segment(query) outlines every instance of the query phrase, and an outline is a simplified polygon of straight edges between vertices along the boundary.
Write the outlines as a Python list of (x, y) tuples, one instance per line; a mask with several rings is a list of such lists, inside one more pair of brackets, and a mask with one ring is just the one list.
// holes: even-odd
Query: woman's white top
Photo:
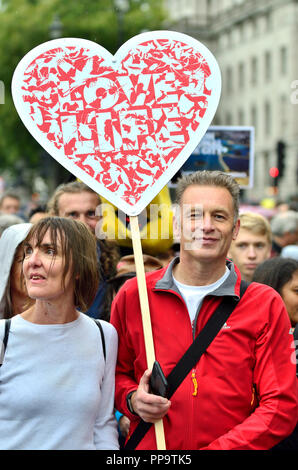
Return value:
[[(110, 324), (101, 320), (104, 332), (106, 348), (106, 362), (104, 359), (100, 331), (93, 319), (81, 313), (77, 319), (71, 323), (43, 325), (30, 322), (17, 315), (11, 319), (11, 325), (7, 348), (0, 372), (0, 449), (13, 450), (66, 450), (118, 449), (118, 434), (114, 411), (115, 366), (117, 357), (118, 339), (116, 329)], [(0, 320), (0, 342), (4, 334), (4, 320)]]

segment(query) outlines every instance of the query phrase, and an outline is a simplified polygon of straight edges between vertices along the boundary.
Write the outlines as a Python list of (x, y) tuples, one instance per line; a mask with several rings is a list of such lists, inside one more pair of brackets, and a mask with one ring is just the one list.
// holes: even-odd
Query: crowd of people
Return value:
[[(169, 253), (143, 254), (155, 355), (173, 390), (172, 395), (160, 396), (150, 392), (151, 369), (147, 364), (138, 284), (133, 250), (122, 252), (119, 242), (97, 236), (96, 228), (99, 221), (100, 196), (82, 182), (74, 181), (59, 186), (46, 205), (33, 208), (25, 217), (21, 210), (21, 199), (11, 190), (0, 198), (0, 336), (2, 340), (0, 379), (0, 449), (121, 449), (155, 450), (157, 445), (153, 423), (163, 419), (166, 446), (167, 450), (279, 450), (298, 449), (298, 370), (295, 346), (298, 342), (298, 211), (291, 207), (279, 211), (270, 219), (255, 212), (241, 212), (238, 184), (229, 175), (216, 171), (202, 171), (179, 178), (176, 193), (180, 215), (173, 220), (181, 233)], [(170, 372), (224, 304), (228, 306), (229, 316), (195, 365), (177, 385)]]

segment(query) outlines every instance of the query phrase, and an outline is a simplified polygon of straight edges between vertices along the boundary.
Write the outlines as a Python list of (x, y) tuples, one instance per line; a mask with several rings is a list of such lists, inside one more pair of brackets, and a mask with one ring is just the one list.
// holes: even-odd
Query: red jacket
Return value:
[[(298, 419), (296, 370), (293, 358), (293, 338), (287, 313), (279, 295), (270, 287), (252, 282), (232, 314), (196, 366), (195, 375), (198, 386), (196, 395), (192, 374), (188, 375), (171, 398), (171, 408), (163, 420), (167, 450), (219, 449), (228, 450), (269, 449), (293, 431)], [(168, 267), (146, 275), (148, 295), (156, 358), (160, 363), (166, 375), (170, 372), (213, 313), (223, 295), (239, 296), (240, 274), (233, 264), (229, 262), (230, 275), (222, 285), (204, 300), (192, 330), (187, 308), (172, 279), (172, 262)], [(118, 362), (116, 372), (116, 407), (131, 419), (131, 434), (140, 419), (127, 410), (126, 397), (129, 392), (136, 389), (140, 379), (147, 367), (138, 292), (136, 278), (126, 282), (117, 295), (112, 305), (111, 322), (116, 328), (119, 336)], [(138, 446), (140, 450), (156, 450), (154, 425), (149, 431)]]

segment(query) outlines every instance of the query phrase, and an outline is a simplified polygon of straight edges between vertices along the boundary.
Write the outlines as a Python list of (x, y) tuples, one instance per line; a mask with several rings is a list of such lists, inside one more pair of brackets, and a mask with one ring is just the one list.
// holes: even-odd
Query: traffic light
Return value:
[(272, 179), (271, 182), (271, 187), (273, 188), (277, 188), (278, 186), (279, 175), (279, 171), (277, 167), (271, 167), (269, 170), (269, 174)]
[(279, 171), (277, 167), (271, 167), (269, 171), (270, 176), (273, 178), (278, 178), (279, 174)]
[(279, 172), (278, 177), (281, 178), (283, 177), (285, 166), (286, 149), (286, 145), (284, 141), (278, 141), (277, 144), (277, 167)]

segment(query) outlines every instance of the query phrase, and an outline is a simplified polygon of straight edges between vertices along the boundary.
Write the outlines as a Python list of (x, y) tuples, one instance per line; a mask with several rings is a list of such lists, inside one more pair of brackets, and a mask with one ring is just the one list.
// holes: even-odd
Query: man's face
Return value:
[(8, 214), (15, 214), (19, 212), (20, 208), (20, 203), (18, 199), (11, 197), (8, 196), (4, 198), (1, 207), (1, 212)]
[(95, 229), (99, 218), (96, 214), (96, 208), (100, 203), (98, 195), (95, 193), (84, 191), (79, 193), (65, 193), (60, 196), (59, 201), (59, 216), (64, 217), (69, 217), (78, 220), (82, 222), (90, 228), (93, 233), (95, 233)]
[(240, 228), (237, 238), (232, 243), (229, 251), (229, 255), (240, 270), (242, 277), (249, 282), (252, 280), (254, 272), (258, 265), (270, 257), (271, 251), (271, 245), (266, 235), (256, 234), (251, 231), (244, 228)]
[(187, 259), (194, 258), (200, 261), (207, 262), (220, 261), (224, 262), (232, 240), (237, 236), (239, 225), (239, 220), (234, 227), (234, 209), (232, 196), (226, 188), (210, 186), (202, 186), (194, 185), (187, 188), (182, 196), (181, 205), (181, 214), (182, 212), (181, 227), (180, 252)]

